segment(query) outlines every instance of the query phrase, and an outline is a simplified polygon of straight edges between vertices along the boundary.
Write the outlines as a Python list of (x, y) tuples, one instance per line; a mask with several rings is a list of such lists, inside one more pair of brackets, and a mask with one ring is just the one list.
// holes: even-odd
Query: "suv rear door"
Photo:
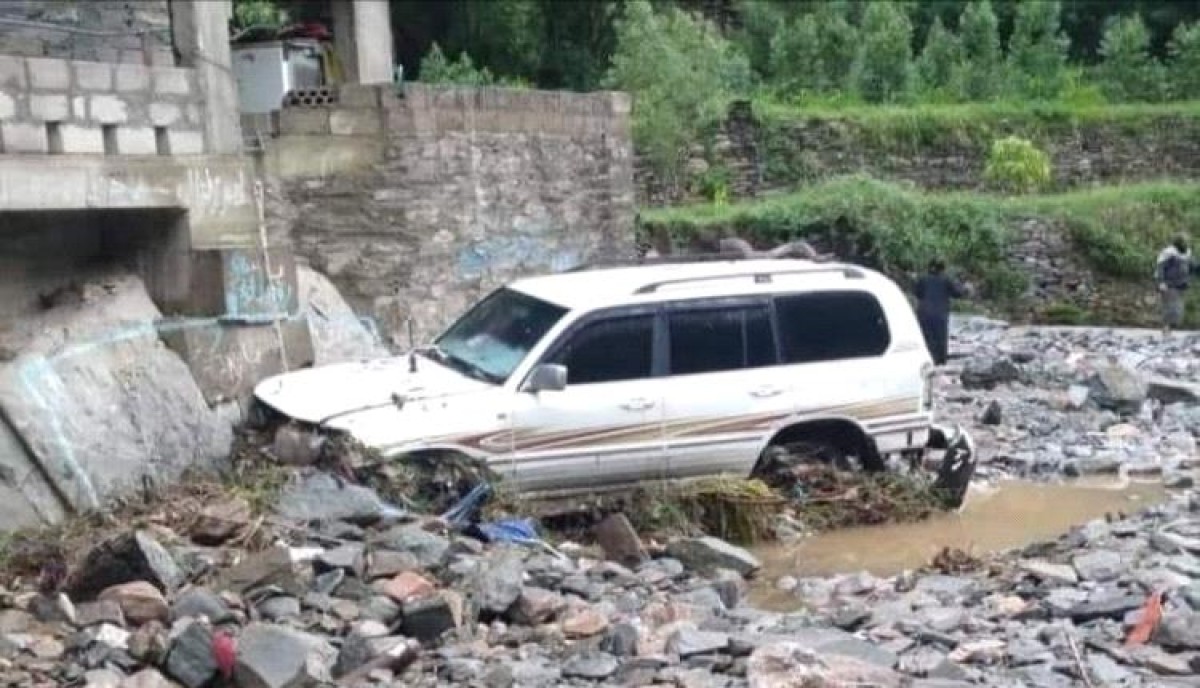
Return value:
[(646, 465), (660, 460), (662, 445), (662, 413), (661, 380), (654, 377), (658, 363), (655, 307), (591, 315), (566, 330), (540, 362), (566, 365), (568, 372), (567, 387), (560, 391), (516, 392), (512, 413), (513, 451), (509, 459), (497, 466), (526, 491), (545, 491), (634, 481), (644, 474)]
[(771, 323), (771, 303), (765, 296), (672, 303), (666, 307), (666, 339), (668, 377), (663, 378), (665, 463), (648, 477), (689, 477), (723, 472), (750, 473), (764, 435), (772, 425), (795, 411), (793, 382), (779, 370), (778, 347)]

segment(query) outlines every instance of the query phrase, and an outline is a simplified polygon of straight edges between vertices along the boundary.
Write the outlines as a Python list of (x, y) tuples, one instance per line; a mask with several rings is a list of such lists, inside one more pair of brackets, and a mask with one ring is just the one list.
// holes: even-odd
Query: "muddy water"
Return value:
[(865, 570), (882, 577), (923, 566), (944, 547), (958, 548), (977, 555), (1019, 547), (1041, 540), (1051, 539), (1079, 525), (1109, 513), (1129, 513), (1165, 500), (1168, 494), (1158, 482), (1078, 482), (1062, 485), (1046, 485), (1012, 481), (989, 487), (973, 488), (963, 508), (919, 523), (844, 529), (810, 537), (795, 543), (766, 545), (753, 551), (764, 564), (751, 600), (767, 607), (789, 606), (791, 596), (774, 590), (774, 583), (780, 576), (816, 576)]

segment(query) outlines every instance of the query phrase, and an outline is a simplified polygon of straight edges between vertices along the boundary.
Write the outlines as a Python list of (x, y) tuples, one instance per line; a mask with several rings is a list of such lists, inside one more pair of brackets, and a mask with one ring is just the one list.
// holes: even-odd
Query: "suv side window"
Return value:
[(671, 375), (683, 375), (753, 368), (776, 365), (777, 357), (767, 304), (737, 306), (682, 310), (668, 313), (670, 368)]
[(890, 333), (883, 309), (872, 294), (858, 291), (830, 291), (782, 296), (775, 299), (777, 318), (784, 361), (789, 364), (839, 360), (882, 355), (890, 345)]
[(648, 378), (652, 375), (654, 316), (648, 315), (620, 316), (597, 321), (586, 325), (572, 335), (563, 347), (553, 356), (552, 361), (566, 366), (568, 370), (568, 385), (612, 382)]

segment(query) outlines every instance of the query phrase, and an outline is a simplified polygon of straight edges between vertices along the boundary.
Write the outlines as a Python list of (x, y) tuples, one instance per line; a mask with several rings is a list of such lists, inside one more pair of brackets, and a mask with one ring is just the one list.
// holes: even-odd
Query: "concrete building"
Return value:
[[(167, 479), (189, 466), (227, 457), (232, 409), (260, 376), (312, 361), (310, 335), (299, 310), (296, 273), (285, 227), (267, 228), (260, 156), (245, 152), (229, 40), (230, 0), (28, 0), (0, 4), (0, 520), (10, 527), (97, 505), (104, 496), (149, 478)], [(334, 31), (345, 70), (353, 79), (377, 83), (391, 80), (391, 41), (387, 0), (333, 0)], [(128, 275), (141, 283), (129, 292)]]

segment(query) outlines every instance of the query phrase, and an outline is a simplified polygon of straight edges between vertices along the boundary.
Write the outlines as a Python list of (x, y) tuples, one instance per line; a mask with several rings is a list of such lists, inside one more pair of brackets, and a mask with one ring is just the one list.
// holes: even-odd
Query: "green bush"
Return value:
[(818, 27), (815, 14), (804, 14), (788, 25), (787, 30), (776, 34), (771, 42), (770, 53), (771, 70), (778, 88), (785, 99), (795, 99), (811, 93), (821, 92), (826, 89), (825, 67), (821, 59)]
[(700, 134), (720, 120), (732, 95), (748, 89), (750, 80), (750, 67), (747, 58), (705, 20), (693, 17), (672, 6), (657, 12), (648, 0), (633, 0), (625, 4), (623, 14), (617, 24), (617, 45), (606, 80), (606, 86), (626, 91), (633, 95), (633, 137), (638, 150), (669, 183), (677, 180), (682, 156), (690, 144), (700, 139)]
[(1169, 68), (1171, 95), (1179, 99), (1200, 99), (1200, 22), (1190, 24), (1181, 24), (1176, 27), (1169, 46), (1171, 60)]
[(945, 28), (938, 16), (931, 27), (924, 46), (916, 65), (919, 87), (923, 96), (927, 99), (936, 100), (948, 100), (956, 98), (962, 89), (961, 81), (963, 74), (963, 52), (961, 43), (956, 35)]
[(1003, 61), (997, 18), (989, 0), (973, 0), (965, 6), (959, 21), (959, 32), (965, 60), (962, 85), (964, 99), (978, 101), (991, 100), (999, 95), (1004, 81), (1002, 77)]
[(857, 75), (858, 91), (865, 101), (877, 103), (904, 100), (910, 94), (912, 70), (911, 59), (912, 26), (906, 14), (898, 5), (888, 2), (874, 2), (867, 7), (862, 24), (862, 51)]
[(1092, 320), (1091, 315), (1085, 310), (1074, 304), (1067, 302), (1054, 302), (1045, 307), (1038, 316), (1039, 321), (1048, 325), (1075, 326), (1085, 325)]
[(1062, 93), (1069, 41), (1060, 29), (1061, 3), (1054, 0), (1040, 0), (1017, 3), (1013, 34), (1010, 39), (1008, 60), (1009, 72), (1015, 92), (1024, 97), (1045, 100), (1056, 98)]
[(642, 216), (645, 229), (666, 233), (683, 245), (714, 231), (731, 233), (767, 244), (776, 244), (800, 238), (814, 239), (844, 256), (852, 256), (902, 280), (921, 270), (934, 256), (941, 256), (981, 287), (984, 296), (1000, 302), (1019, 296), (1025, 289), (1024, 277), (1006, 263), (1010, 239), (996, 204), (963, 196), (932, 195), (864, 177), (849, 177), (828, 181), (790, 195), (722, 206), (716, 204), (646, 211)]
[(996, 188), (1011, 192), (1027, 192), (1045, 188), (1051, 181), (1051, 165), (1049, 155), (1035, 146), (1028, 140), (1015, 137), (1007, 137), (994, 142), (989, 153), (984, 173), (985, 180)]
[(420, 80), (425, 83), (438, 84), (451, 84), (469, 86), (483, 86), (495, 84), (496, 80), (486, 67), (477, 68), (468, 54), (462, 52), (456, 60), (450, 60), (446, 57), (438, 44), (434, 43), (420, 64)]
[(1165, 90), (1165, 75), (1163, 67), (1150, 52), (1150, 34), (1139, 13), (1110, 20), (1103, 35), (1100, 50), (1103, 59), (1098, 71), (1099, 82), (1109, 98), (1114, 101), (1157, 101), (1163, 98)]

